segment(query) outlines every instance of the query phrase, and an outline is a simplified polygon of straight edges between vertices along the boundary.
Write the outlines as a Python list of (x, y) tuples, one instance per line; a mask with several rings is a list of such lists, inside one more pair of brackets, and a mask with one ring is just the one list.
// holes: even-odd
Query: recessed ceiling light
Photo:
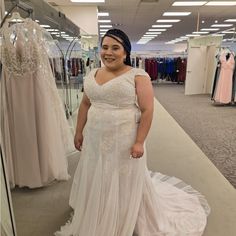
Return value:
[(204, 31), (196, 31), (191, 33), (195, 34), (208, 34), (210, 32)]
[(144, 34), (155, 35), (161, 34), (161, 32), (147, 32)]
[(218, 23), (218, 20), (213, 21), (216, 23)]
[(207, 1), (184, 1), (186, 2), (180, 1), (176, 1), (178, 2), (175, 2), (171, 5), (174, 6), (201, 6), (207, 3)]
[(218, 31), (220, 29), (218, 28), (202, 28), (201, 31)]
[(222, 31), (223, 34), (234, 34), (236, 32), (232, 31)]
[(7, 13), (9, 12), (5, 11), (5, 15), (9, 14)]
[(205, 4), (208, 6), (232, 6), (236, 5), (236, 2), (234, 1), (209, 1), (209, 2)]
[(173, 26), (174, 25), (152, 25), (152, 27), (161, 28), (169, 28)]
[(148, 29), (148, 31), (152, 31), (152, 32), (156, 31), (163, 32), (167, 30), (165, 29)]
[(157, 20), (156, 22), (163, 23), (173, 23), (171, 22), (175, 23), (173, 22), (179, 22), (182, 20), (178, 19), (159, 19), (161, 20)]
[(214, 36), (224, 36), (226, 34), (211, 34)]
[(98, 27), (103, 28), (112, 28), (112, 25), (101, 25)]
[(204, 19), (203, 21), (202, 19), (202, 23), (205, 23)]
[(97, 15), (100, 16), (109, 16), (109, 13), (107, 12), (98, 12)]
[(104, 0), (71, 0), (71, 2), (80, 3), (102, 3), (106, 1)]
[(211, 25), (211, 27), (229, 27), (234, 25), (232, 24), (215, 24)]
[(189, 37), (193, 37), (200, 36), (202, 35), (196, 34), (188, 34), (185, 36)]
[(191, 14), (191, 12), (166, 12), (162, 15), (165, 16), (187, 16)]
[(98, 20), (99, 23), (110, 23), (112, 21), (110, 20)]
[(228, 19), (226, 20), (224, 21), (226, 22), (236, 22), (236, 19)]
[(46, 28), (50, 28), (50, 26), (48, 25), (40, 25), (41, 27)]

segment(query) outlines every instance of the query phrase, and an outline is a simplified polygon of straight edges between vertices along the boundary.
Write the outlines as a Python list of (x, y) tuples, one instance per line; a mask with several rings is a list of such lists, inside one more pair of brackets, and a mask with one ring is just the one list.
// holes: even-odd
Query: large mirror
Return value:
[[(73, 139), (75, 121), (78, 107), (82, 97), (84, 76), (99, 63), (97, 48), (98, 36), (90, 35), (80, 29), (54, 9), (43, 1), (31, 0), (26, 3), (19, 1), (1, 0), (7, 8), (3, 12), (3, 16), (9, 13), (8, 19), (15, 20), (4, 25), (5, 28), (1, 31), (1, 50), (4, 49), (6, 53), (1, 55), (0, 61), (2, 64), (3, 72), (1, 92), (1, 129), (3, 136), (2, 146), (5, 154), (4, 159), (1, 155), (1, 206), (1, 235), (17, 236), (48, 236), (57, 231), (59, 226), (64, 224), (66, 219), (70, 216), (71, 212), (68, 202), (74, 171), (79, 160), (79, 153), (74, 150)], [(11, 53), (17, 53), (21, 61), (12, 59)], [(20, 3), (13, 11), (9, 12), (16, 3)], [(33, 13), (29, 15), (28, 8), (33, 9)], [(9, 63), (16, 66), (11, 69)], [(11, 209), (11, 198), (14, 212)], [(63, 20), (58, 19), (58, 14)], [(6, 58), (11, 58), (10, 63)]]

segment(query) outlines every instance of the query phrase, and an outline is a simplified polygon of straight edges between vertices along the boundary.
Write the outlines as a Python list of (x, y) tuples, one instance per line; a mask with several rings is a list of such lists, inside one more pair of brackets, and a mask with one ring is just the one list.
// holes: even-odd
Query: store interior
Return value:
[[(120, 28), (129, 34), (132, 46), (131, 61), (133, 67), (144, 69), (150, 75), (155, 97), (153, 122), (147, 140), (147, 164), (149, 169), (182, 179), (205, 196), (211, 208), (211, 212), (203, 236), (236, 236), (236, 215), (236, 100), (236, 1), (211, 1), (137, 0), (124, 1), (108, 0), (101, 2), (79, 2), (67, 0), (23, 0), (0, 0), (0, 80), (1, 126), (0, 143), (1, 167), (1, 236), (52, 236), (71, 216), (71, 209), (68, 204), (71, 187), (75, 170), (80, 158), (80, 153), (67, 141), (67, 155), (69, 177), (59, 181), (55, 180), (44, 185), (18, 184), (13, 181), (12, 166), (14, 152), (8, 143), (11, 138), (10, 119), (7, 109), (9, 96), (7, 88), (7, 77), (11, 75), (11, 69), (4, 73), (5, 58), (4, 43), (8, 21), (13, 26), (27, 21), (37, 25), (43, 32), (40, 39), (47, 55), (52, 81), (47, 84), (54, 94), (52, 98), (61, 102), (56, 111), (64, 116), (60, 124), (64, 124), (64, 117), (70, 132), (64, 135), (73, 140), (78, 110), (84, 91), (84, 79), (92, 69), (101, 66), (100, 51), (100, 41), (106, 31), (112, 28)], [(221, 62), (223, 56), (233, 64), (230, 82), (230, 94), (222, 98), (219, 94)], [(35, 69), (28, 60), (26, 67), (21, 68), (18, 73)], [(17, 110), (23, 120), (25, 116), (22, 111), (27, 110), (27, 103), (25, 107), (18, 107)], [(13, 44), (17, 34), (12, 30), (9, 42)], [(18, 138), (24, 140), (24, 130), (19, 129)], [(27, 48), (28, 36), (26, 31), (25, 43), (20, 46)], [(53, 125), (55, 117), (46, 116)], [(30, 100), (30, 93), (26, 96), (25, 101)], [(50, 131), (46, 130), (47, 135), (50, 139)], [(30, 139), (27, 145), (31, 145)]]

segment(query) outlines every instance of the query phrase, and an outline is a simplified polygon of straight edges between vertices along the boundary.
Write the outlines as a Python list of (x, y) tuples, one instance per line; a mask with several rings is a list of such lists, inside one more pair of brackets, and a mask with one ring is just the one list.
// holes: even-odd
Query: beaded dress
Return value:
[(24, 22), (11, 25), (10, 27), (6, 22), (0, 32), (2, 37), (1, 60), (3, 67), (2, 96), (2, 120), (1, 124), (4, 138), (3, 142), (11, 187), (17, 186), (21, 187), (26, 186), (32, 188), (40, 187), (46, 185), (55, 180), (68, 180), (67, 161), (66, 155), (67, 151), (72, 150), (73, 140), (73, 136), (69, 129), (62, 103), (58, 93), (53, 75), (51, 69), (45, 45), (45, 30), (40, 27), (37, 23), (30, 19), (25, 19)]
[(85, 92), (91, 103), (87, 116), (87, 120), (84, 130), (84, 137), (81, 157), (74, 178), (70, 198), (70, 205), (74, 210), (73, 218), (54, 235), (58, 236), (130, 236), (134, 235), (143, 236), (199, 236), (203, 233), (210, 210), (206, 200), (201, 194), (179, 179), (158, 173), (152, 173), (148, 171), (146, 163), (146, 150), (142, 158), (138, 159), (130, 158), (130, 150), (135, 141), (137, 129), (141, 114), (136, 102), (135, 83), (134, 79), (138, 74), (150, 79), (147, 73), (141, 69), (134, 68), (102, 85), (98, 84), (95, 79), (96, 69), (92, 70), (85, 80), (84, 86)]

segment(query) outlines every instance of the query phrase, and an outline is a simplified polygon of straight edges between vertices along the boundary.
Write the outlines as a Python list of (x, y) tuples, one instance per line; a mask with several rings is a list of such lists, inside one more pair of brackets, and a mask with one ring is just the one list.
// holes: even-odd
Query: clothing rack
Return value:
[(28, 13), (29, 17), (32, 17), (33, 10), (34, 9), (30, 7), (18, 0), (17, 0), (8, 12), (4, 17), (0, 25), (0, 27), (1, 29), (6, 20), (9, 15), (16, 9), (20, 9)]

